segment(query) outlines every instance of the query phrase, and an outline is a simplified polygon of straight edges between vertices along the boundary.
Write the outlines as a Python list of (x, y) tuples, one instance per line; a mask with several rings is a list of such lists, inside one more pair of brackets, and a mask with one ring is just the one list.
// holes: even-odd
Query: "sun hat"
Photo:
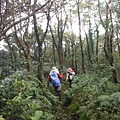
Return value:
[(57, 69), (56, 67), (52, 67), (52, 69), (53, 71)]
[(52, 67), (52, 71), (57, 72), (55, 73), (59, 74), (59, 72), (57, 68), (56, 67)]

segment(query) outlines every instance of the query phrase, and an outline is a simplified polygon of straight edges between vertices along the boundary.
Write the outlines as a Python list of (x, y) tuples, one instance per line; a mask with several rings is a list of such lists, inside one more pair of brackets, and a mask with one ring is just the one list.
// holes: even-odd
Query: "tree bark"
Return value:
[(92, 64), (91, 56), (90, 47), (88, 39), (88, 36), (86, 32), (85, 31), (86, 38), (87, 48), (87, 52), (88, 56), (87, 54), (88, 58), (88, 62), (90, 62)]
[[(38, 31), (36, 17), (36, 16), (34, 13), (33, 16), (34, 28), (36, 40), (38, 44), (38, 57), (39, 55), (38, 62), (38, 78), (42, 83), (43, 75), (43, 63), (42, 65), (43, 59), (43, 54), (42, 56), (43, 52), (42, 49), (42, 45), (47, 33), (50, 19), (50, 10), (52, 5), (54, 1), (53, 1), (46, 7), (48, 8), (46, 12), (45, 11), (47, 19), (47, 24), (45, 32), (44, 31), (43, 36), (41, 33), (41, 36), (39, 36)], [(34, 8), (36, 4), (36, 0), (34, 3)]]
[(43, 75), (43, 71), (42, 60), (42, 42), (39, 37), (37, 26), (36, 16), (34, 13), (33, 17), (34, 25), (34, 29), (36, 40), (38, 44), (38, 74), (37, 72), (38, 76), (38, 79), (42, 82)]
[(98, 45), (99, 41), (98, 43), (99, 39), (99, 35), (98, 26), (95, 22), (96, 26), (96, 34), (97, 38), (96, 45), (96, 61), (95, 61), (97, 64), (98, 60)]
[(80, 46), (81, 50), (82, 62), (82, 70), (83, 74), (86, 74), (84, 61), (84, 57), (83, 46), (81, 35), (81, 18), (80, 13), (79, 9), (80, 11), (79, 6), (79, 0), (77, 2), (77, 10), (78, 14), (79, 28), (79, 34)]

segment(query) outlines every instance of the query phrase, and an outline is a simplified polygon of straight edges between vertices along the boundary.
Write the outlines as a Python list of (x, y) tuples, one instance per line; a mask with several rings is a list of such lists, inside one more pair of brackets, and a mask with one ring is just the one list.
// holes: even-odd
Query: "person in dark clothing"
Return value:
[(75, 75), (75, 72), (71, 69), (73, 68), (68, 68), (67, 70), (66, 81), (70, 82), (69, 83), (70, 89), (72, 86), (73, 75)]

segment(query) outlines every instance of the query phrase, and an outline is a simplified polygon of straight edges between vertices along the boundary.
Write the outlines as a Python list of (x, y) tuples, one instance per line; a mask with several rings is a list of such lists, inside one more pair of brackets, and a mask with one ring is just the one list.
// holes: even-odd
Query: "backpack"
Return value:
[(56, 72), (52, 72), (50, 75), (52, 85), (56, 87), (59, 86), (60, 86), (60, 81)]
[(73, 76), (72, 73), (68, 73), (69, 75), (68, 74), (68, 78), (71, 82), (73, 80)]

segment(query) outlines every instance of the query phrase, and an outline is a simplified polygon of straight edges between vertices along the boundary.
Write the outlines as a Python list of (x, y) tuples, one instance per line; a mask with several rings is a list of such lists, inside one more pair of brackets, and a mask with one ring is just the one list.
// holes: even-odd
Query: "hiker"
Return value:
[(61, 98), (61, 84), (60, 79), (64, 78), (63, 77), (63, 75), (59, 73), (58, 69), (56, 67), (52, 67), (52, 69), (49, 74), (48, 79), (49, 83), (50, 81), (51, 83), (55, 89), (56, 92), (59, 97)]
[(71, 69), (73, 68), (68, 68), (67, 70), (66, 81), (68, 81), (71, 89), (72, 86), (73, 75), (75, 75), (75, 72)]

